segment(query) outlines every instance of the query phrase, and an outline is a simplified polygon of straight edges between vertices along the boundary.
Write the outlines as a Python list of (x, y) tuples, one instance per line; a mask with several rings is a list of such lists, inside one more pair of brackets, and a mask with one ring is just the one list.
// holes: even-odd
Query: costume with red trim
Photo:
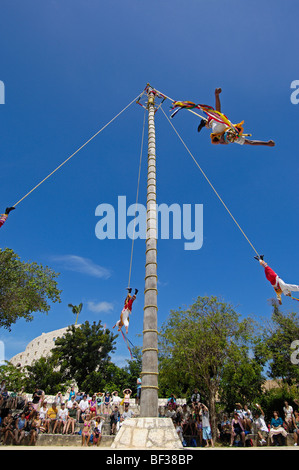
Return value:
[(273, 287), (276, 293), (277, 299), (280, 305), (281, 303), (282, 305), (281, 296), (283, 294), (291, 297), (291, 292), (298, 292), (299, 290), (299, 285), (287, 284), (279, 277), (273, 269), (269, 267), (262, 257), (259, 258), (259, 262), (264, 268), (266, 277)]
[(135, 292), (133, 296), (131, 296), (131, 288), (128, 288), (128, 294), (125, 300), (124, 304), (124, 308), (123, 308), (121, 313), (120, 318), (113, 327), (113, 328), (118, 327), (118, 331), (121, 331), (122, 326), (125, 326), (126, 332), (127, 335), (128, 333), (129, 321), (129, 315), (131, 314), (132, 310), (132, 306), (138, 292), (137, 288), (136, 290), (135, 288)]

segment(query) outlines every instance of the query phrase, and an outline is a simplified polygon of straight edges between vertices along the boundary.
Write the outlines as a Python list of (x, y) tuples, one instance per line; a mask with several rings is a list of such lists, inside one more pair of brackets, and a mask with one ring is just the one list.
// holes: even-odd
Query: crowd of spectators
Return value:
[[(77, 434), (81, 435), (83, 446), (100, 444), (103, 433), (103, 426), (105, 426), (105, 434), (115, 435), (121, 427), (125, 419), (134, 417), (131, 405), (132, 390), (126, 389), (119, 393), (118, 391), (96, 393), (90, 396), (71, 387), (66, 396), (59, 392), (49, 403), (43, 391), (36, 388), (31, 395), (24, 394), (24, 390), (9, 392), (6, 391), (5, 379), (0, 383), (0, 444), (4, 445), (10, 443), (35, 445), (39, 433), (58, 434)], [(232, 446), (239, 445), (243, 446), (252, 444), (250, 436), (257, 435), (259, 445), (285, 445), (287, 434), (293, 434), (295, 447), (298, 443), (299, 431), (299, 411), (295, 409), (285, 400), (282, 416), (275, 410), (271, 419), (266, 420), (264, 412), (259, 404), (254, 404), (253, 411), (245, 404), (236, 403), (233, 411), (229, 414), (222, 414), (218, 421), (216, 440), (223, 445)], [(212, 436), (209, 409), (201, 400), (198, 390), (194, 390), (190, 400), (177, 400), (175, 396), (171, 395), (164, 405), (159, 407), (159, 416), (172, 418), (177, 433), (184, 446), (215, 446), (215, 441)], [(139, 392), (134, 403), (139, 404), (140, 394)], [(140, 392), (140, 379), (137, 380), (137, 388)], [(299, 408), (299, 402), (293, 401)]]
[[(122, 399), (117, 391), (111, 392), (101, 392), (91, 395), (76, 390), (73, 386), (65, 396), (60, 391), (50, 403), (42, 390), (36, 388), (28, 400), (28, 395), (22, 390), (8, 393), (6, 389), (5, 380), (0, 384), (0, 443), (4, 445), (10, 443), (21, 445), (25, 442), (30, 445), (35, 445), (39, 433), (58, 434), (78, 434), (82, 436), (82, 445), (99, 445), (102, 437), (102, 427), (107, 422), (110, 434), (116, 434), (125, 419), (134, 415), (130, 407), (130, 400), (132, 392), (129, 388), (124, 390)], [(137, 384), (139, 389), (140, 378)]]
[[(223, 413), (218, 420), (216, 441), (223, 445), (232, 446), (249, 446), (253, 445), (252, 435), (256, 435), (259, 446), (270, 445), (287, 445), (286, 439), (288, 434), (293, 435), (295, 447), (299, 444), (299, 411), (294, 409), (286, 400), (283, 405), (283, 412), (281, 417), (279, 412), (274, 410), (271, 418), (267, 420), (264, 412), (259, 404), (255, 403), (252, 412), (246, 404), (236, 403), (234, 409), (230, 414)], [(206, 405), (201, 403), (199, 393), (195, 390), (188, 403), (178, 403), (174, 395), (170, 397), (164, 407), (160, 408), (160, 416), (170, 417), (173, 421), (179, 436), (183, 444), (187, 446), (214, 446), (214, 442), (212, 438), (209, 411)], [(299, 401), (294, 400), (294, 402), (299, 408)]]

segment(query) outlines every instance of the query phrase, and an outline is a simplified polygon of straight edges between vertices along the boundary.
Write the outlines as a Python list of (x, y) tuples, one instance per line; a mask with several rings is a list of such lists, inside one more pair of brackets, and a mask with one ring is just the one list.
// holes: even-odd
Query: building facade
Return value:
[(9, 362), (16, 366), (20, 367), (29, 366), (36, 360), (40, 359), (42, 357), (47, 357), (50, 353), (50, 351), (54, 348), (56, 339), (64, 336), (67, 331), (68, 327), (58, 329), (47, 333), (43, 333), (39, 336), (32, 340), (27, 346), (24, 352), (19, 353), (10, 359)]

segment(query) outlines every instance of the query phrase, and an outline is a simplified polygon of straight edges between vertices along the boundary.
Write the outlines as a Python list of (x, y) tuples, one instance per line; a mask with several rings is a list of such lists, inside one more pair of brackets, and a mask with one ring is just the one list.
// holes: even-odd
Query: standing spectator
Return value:
[(109, 391), (106, 391), (104, 397), (104, 407), (103, 405), (104, 410), (104, 414), (106, 414), (108, 415), (110, 410), (111, 398)]
[(55, 401), (57, 405), (58, 406), (60, 407), (63, 401), (62, 393), (60, 392), (58, 392), (55, 398)]
[(274, 436), (277, 436), (282, 435), (286, 439), (287, 433), (283, 426), (283, 421), (281, 417), (279, 415), (278, 411), (273, 411), (273, 416), (271, 420), (271, 427), (269, 433), (272, 445), (274, 442)]
[(246, 430), (250, 431), (252, 426), (253, 418), (252, 414), (249, 408), (248, 407), (245, 403), (243, 412), (244, 426), (245, 430)]
[(288, 433), (292, 431), (293, 423), (293, 407), (286, 401), (285, 400), (283, 409), (284, 415), (284, 419), (288, 429)]
[(68, 400), (71, 400), (72, 397), (76, 398), (74, 397), (76, 397), (76, 393), (74, 389), (74, 386), (72, 386), (69, 393), (69, 397)]
[(115, 392), (112, 392), (112, 397), (111, 406), (113, 407), (118, 406), (118, 408), (122, 400), (119, 396), (117, 391), (113, 391)]
[(130, 403), (130, 399), (132, 392), (133, 391), (128, 388), (123, 391), (124, 397), (123, 401), (125, 406), (126, 403)]
[(255, 412), (255, 419), (254, 424), (260, 441), (259, 441), (261, 445), (265, 445), (267, 443), (267, 439), (269, 432), (268, 428), (265, 422), (265, 416), (263, 411), (260, 405), (256, 403), (256, 407), (260, 410)]
[(84, 394), (82, 399), (79, 403), (79, 404), (77, 412), (77, 421), (80, 422), (80, 419), (82, 415), (82, 420), (84, 420), (85, 416), (87, 413), (89, 409), (89, 405), (86, 394)]
[(44, 398), (44, 392), (37, 387), (36, 386), (34, 393), (33, 391), (32, 399), (32, 403), (35, 410), (37, 410), (39, 405)]
[(237, 435), (241, 436), (242, 441), (244, 447), (245, 444), (245, 433), (242, 420), (239, 413), (235, 410), (234, 415), (234, 416), (231, 422), (231, 441), (230, 446), (232, 446)]
[(103, 406), (104, 400), (103, 402), (104, 396), (106, 394), (99, 392), (96, 394), (97, 410), (97, 414), (102, 414), (103, 412)]
[(115, 407), (110, 416), (111, 432), (112, 435), (117, 433), (116, 432), (118, 431), (119, 427), (120, 417), (120, 413), (117, 405)]
[(214, 445), (212, 437), (211, 429), (210, 425), (209, 412), (208, 408), (203, 404), (200, 404), (200, 408), (202, 420), (202, 437), (206, 442), (206, 447), (209, 447), (209, 440), (211, 445), (213, 447), (215, 446)]
[(140, 377), (138, 378), (137, 379), (137, 389), (136, 400), (136, 404), (138, 405), (140, 404), (141, 392), (141, 387), (142, 381)]
[(89, 402), (89, 411), (91, 415), (91, 418), (94, 418), (96, 416), (97, 412), (97, 406), (96, 395), (94, 394)]

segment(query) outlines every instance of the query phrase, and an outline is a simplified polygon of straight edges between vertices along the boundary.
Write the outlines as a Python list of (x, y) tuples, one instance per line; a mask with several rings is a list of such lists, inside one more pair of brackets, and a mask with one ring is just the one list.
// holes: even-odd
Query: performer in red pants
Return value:
[(263, 255), (262, 255), (258, 257), (255, 257), (264, 268), (265, 270), (265, 275), (266, 277), (273, 287), (276, 293), (277, 299), (280, 305), (282, 304), (281, 297), (282, 294), (286, 295), (291, 297), (291, 292), (296, 291), (294, 292), (299, 292), (299, 285), (287, 284), (271, 269), (263, 259)]

